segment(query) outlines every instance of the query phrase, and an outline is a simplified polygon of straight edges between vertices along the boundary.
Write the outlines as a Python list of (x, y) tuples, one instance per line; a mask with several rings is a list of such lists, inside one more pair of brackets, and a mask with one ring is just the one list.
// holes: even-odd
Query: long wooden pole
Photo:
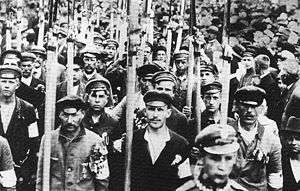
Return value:
[(17, 50), (20, 51), (21, 51), (22, 43), (21, 28), (21, 23), (22, 13), (23, 1), (19, 0), (17, 4)]
[(178, 52), (180, 50), (182, 39), (183, 28), (184, 22), (184, 14), (185, 4), (185, 0), (181, 0), (181, 5), (180, 14), (181, 18), (179, 22), (180, 28), (178, 30), (178, 34), (176, 43), (175, 52)]
[(12, 26), (11, 21), (7, 21), (6, 24), (7, 24), (6, 29), (6, 40), (5, 38), (6, 42), (6, 50), (10, 50), (11, 48), (11, 32)]
[[(223, 124), (227, 124), (228, 109), (229, 99), (230, 80), (229, 75), (230, 77), (230, 66), (227, 60), (224, 60), (223, 63), (222, 71), (221, 75), (222, 89), (221, 116), (222, 116), (221, 119), (220, 123)], [(230, 8), (229, 3), (230, 5), (230, 0), (224, 0), (224, 10), (223, 27), (222, 40), (222, 44), (224, 45), (229, 43), (227, 31), (228, 28), (227, 23), (228, 25), (229, 12)]]
[(128, 26), (128, 49), (127, 66), (128, 64), (127, 73), (127, 96), (126, 119), (126, 159), (125, 163), (126, 167), (125, 174), (125, 191), (130, 191), (131, 187), (131, 168), (132, 146), (133, 131), (134, 111), (134, 106), (136, 101), (134, 96), (135, 92), (136, 72), (136, 66), (138, 58), (137, 57), (137, 49), (140, 42), (140, 38), (139, 34), (140, 30), (139, 22), (139, 18), (137, 17), (139, 8), (139, 2), (135, 0), (127, 0), (127, 12), (129, 25)]
[(44, 18), (45, 20), (44, 15), (44, 1), (42, 0), (40, 0), (39, 15), (39, 25), (38, 40), (37, 45), (39, 46), (43, 46), (44, 36)]
[(56, 84), (57, 78), (52, 76), (56, 76), (57, 57), (56, 52), (55, 41), (53, 38), (52, 34), (50, 33), (49, 37), (50, 41), (47, 48), (48, 49), (47, 53), (46, 74), (46, 90), (45, 113), (45, 138), (43, 162), (43, 183), (42, 190), (45, 191), (49, 191), (51, 190), (50, 185), (50, 167), (51, 145), (51, 132), (54, 128), (55, 114), (56, 89)]
[[(188, 69), (188, 78), (187, 76), (188, 84), (187, 89), (186, 106), (188, 106), (190, 109), (192, 106), (192, 96), (193, 88), (195, 80), (194, 77), (195, 77), (194, 74), (195, 59), (194, 58), (194, 48), (193, 41), (194, 41), (192, 37), (190, 37), (189, 42), (189, 55), (188, 64), (189, 62)], [(192, 116), (188, 116), (189, 118)]]

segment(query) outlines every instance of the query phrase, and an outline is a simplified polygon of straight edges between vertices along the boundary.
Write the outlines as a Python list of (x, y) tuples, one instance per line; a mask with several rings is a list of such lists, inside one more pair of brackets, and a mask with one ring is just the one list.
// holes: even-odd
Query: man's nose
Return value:
[(218, 169), (222, 171), (224, 171), (226, 167), (226, 162), (223, 160), (221, 160), (218, 164)]
[(69, 123), (71, 123), (73, 121), (72, 116), (68, 116), (67, 121)]

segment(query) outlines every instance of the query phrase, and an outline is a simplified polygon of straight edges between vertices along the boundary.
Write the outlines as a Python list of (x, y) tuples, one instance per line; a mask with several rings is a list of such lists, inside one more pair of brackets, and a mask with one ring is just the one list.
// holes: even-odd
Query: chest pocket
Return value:
[(60, 179), (62, 178), (62, 174), (63, 166), (61, 164), (62, 160), (61, 162), (60, 159), (57, 157), (55, 157), (51, 156), (50, 161), (50, 172), (51, 176), (55, 177), (56, 178)]

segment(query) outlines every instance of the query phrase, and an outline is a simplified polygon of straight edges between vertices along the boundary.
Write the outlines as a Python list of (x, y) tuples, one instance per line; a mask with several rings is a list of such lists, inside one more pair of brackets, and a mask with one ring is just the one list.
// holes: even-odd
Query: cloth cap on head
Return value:
[(240, 147), (237, 141), (235, 129), (231, 126), (227, 125), (213, 124), (208, 126), (199, 132), (195, 139), (195, 145), (200, 148), (209, 153), (214, 154), (228, 154), (236, 152)]
[(158, 71), (160, 72), (156, 72), (152, 77), (152, 81), (153, 83), (157, 83), (163, 81), (170, 81), (174, 83), (176, 86), (177, 84), (177, 80), (176, 76), (172, 73), (168, 71)]
[(12, 65), (3, 65), (1, 66), (0, 67), (0, 78), (11, 79), (18, 79), (16, 78), (20, 79), (21, 77), (21, 69), (19, 67)]
[(177, 52), (175, 52), (173, 56), (174, 56), (174, 60), (179, 59), (184, 59), (188, 58), (189, 54), (189, 52), (185, 50), (180, 50)]
[(208, 71), (214, 74), (214, 75), (218, 75), (218, 70), (216, 66), (217, 65), (204, 63), (200, 65), (200, 71)]
[(142, 66), (138, 68), (137, 68), (136, 72), (137, 72), (138, 77), (142, 78), (149, 77), (149, 78), (151, 77), (152, 79), (153, 74), (155, 74), (157, 72), (162, 70), (159, 66), (152, 64), (147, 64)]
[(36, 57), (35, 54), (34, 54), (30, 52), (24, 52), (20, 54), (22, 55), (21, 63), (22, 62), (31, 61), (31, 62), (35, 61)]
[(42, 57), (46, 57), (47, 56), (46, 51), (46, 49), (44, 47), (40, 46), (33, 46), (30, 51), (35, 54), (38, 54), (44, 56)]
[(278, 55), (280, 59), (287, 60), (296, 60), (296, 59), (295, 55), (291, 52), (287, 50), (284, 50), (280, 52), (279, 51)]
[(83, 56), (81, 57), (86, 56), (89, 54), (91, 54), (97, 57), (101, 56), (100, 55), (100, 54), (96, 46), (94, 45), (89, 45), (87, 46), (80, 51), (80, 54)]
[(11, 58), (17, 58), (21, 60), (22, 56), (20, 52), (17, 50), (15, 50), (11, 49), (13, 50), (8, 50), (4, 51), (1, 55), (1, 60), (3, 63), (3, 59), (8, 57)]
[(119, 44), (116, 40), (112, 39), (109, 39), (105, 40), (103, 44), (104, 44), (105, 47), (109, 45), (114, 45), (117, 49), (119, 46)]
[(300, 118), (296, 118), (295, 116), (291, 116), (288, 120), (287, 124), (286, 129), (282, 129), (281, 132), (286, 133), (295, 133), (300, 134)]
[(255, 106), (260, 106), (265, 98), (266, 94), (266, 92), (262, 89), (258, 87), (254, 86), (244, 86), (236, 91), (235, 96), (234, 96), (236, 101), (239, 103)]
[(247, 47), (244, 53), (243, 52), (243, 57), (254, 57), (256, 53), (256, 48), (257, 47), (251, 45), (247, 46)]
[(56, 104), (57, 111), (61, 111), (66, 108), (76, 108), (78, 110), (83, 109), (84, 111), (85, 107), (86, 107), (84, 102), (79, 96), (75, 95), (68, 95), (64, 97), (57, 101)]
[(220, 82), (216, 81), (213, 82), (208, 84), (207, 84), (201, 87), (201, 90), (202, 94), (212, 94), (217, 93), (222, 91), (222, 84)]
[(94, 91), (106, 91), (108, 94), (108, 103), (106, 105), (107, 107), (112, 106), (113, 106), (113, 103), (112, 90), (110, 82), (105, 78), (100, 75), (96, 75), (95, 77), (88, 81), (85, 87), (85, 91), (88, 95), (89, 94)]
[(143, 98), (144, 101), (147, 106), (148, 101), (149, 102), (156, 101), (161, 101), (165, 103), (165, 104), (169, 106), (172, 105), (173, 100), (172, 97), (168, 94), (167, 93), (159, 92), (155, 90), (151, 90), (147, 92), (146, 93)]
[(265, 69), (269, 68), (270, 64), (270, 59), (267, 55), (261, 54), (255, 57), (255, 62), (258, 67)]
[(209, 26), (207, 29), (207, 31), (212, 33), (217, 34), (219, 31), (218, 27), (214, 26)]
[(155, 52), (157, 52), (161, 50), (165, 52), (167, 51), (166, 47), (162, 46), (158, 46), (155, 48)]

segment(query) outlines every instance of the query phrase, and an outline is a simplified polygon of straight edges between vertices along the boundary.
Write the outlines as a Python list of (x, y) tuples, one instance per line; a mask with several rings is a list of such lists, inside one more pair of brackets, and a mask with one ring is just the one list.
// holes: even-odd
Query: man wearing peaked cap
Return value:
[(198, 160), (203, 166), (203, 168), (195, 167), (194, 172), (194, 179), (187, 182), (177, 189), (176, 191), (209, 191), (216, 190), (233, 191), (237, 190), (242, 191), (247, 190), (239, 184), (233, 180), (229, 178), (229, 176), (235, 165), (237, 157), (237, 152), (240, 146), (237, 141), (236, 132), (234, 128), (228, 125), (224, 125), (212, 124), (203, 130), (199, 132), (195, 140), (194, 154)]
[(298, 176), (300, 169), (298, 165), (300, 162), (300, 157), (299, 159), (300, 153), (300, 118), (296, 118), (295, 116), (291, 116), (288, 120), (286, 129), (281, 130), (282, 142), (283, 146), (282, 153), (283, 160), (282, 158), (283, 180), (283, 190), (295, 191), (300, 189), (299, 180)]
[(106, 51), (107, 55), (105, 61), (106, 66), (108, 67), (116, 61), (117, 55), (117, 51), (119, 46), (118, 42), (112, 39), (109, 39), (104, 42), (104, 51)]
[(166, 124), (166, 119), (171, 116), (171, 111), (170, 107), (172, 103), (171, 95), (153, 90), (147, 92), (144, 97), (146, 108), (145, 112), (148, 123), (145, 129), (140, 129), (135, 132), (133, 136), (132, 153), (132, 169), (131, 188), (133, 191), (148, 190), (173, 190), (181, 184), (183, 179), (191, 176), (188, 154), (188, 141), (168, 128)]
[(207, 64), (205, 63), (200, 65), (201, 84), (202, 86), (213, 82), (218, 78), (218, 70), (216, 66), (217, 65), (211, 64)]
[[(60, 121), (60, 125), (53, 130), (50, 135), (51, 137), (51, 153), (50, 170), (51, 172), (49, 190), (64, 190), (65, 186), (63, 185), (68, 185), (69, 189), (74, 190), (108, 190), (108, 180), (110, 175), (109, 173), (107, 155), (108, 154), (106, 140), (99, 136), (95, 133), (83, 127), (81, 123), (84, 115), (85, 103), (81, 98), (75, 95), (68, 95), (57, 101), (56, 105), (58, 114)], [(44, 155), (41, 155), (38, 161), (38, 165), (36, 186), (36, 190), (42, 190), (43, 176), (43, 166)], [(40, 153), (44, 152), (45, 137), (43, 135), (40, 148)], [(62, 179), (55, 175), (63, 172), (65, 174), (69, 175)], [(68, 148), (63, 146), (68, 143)], [(66, 160), (70, 158), (73, 160)]]
[(265, 190), (269, 187), (275, 190), (282, 188), (282, 178), (281, 155), (281, 144), (278, 135), (273, 132), (276, 127), (269, 127), (267, 128), (258, 121), (258, 108), (262, 103), (266, 95), (265, 91), (259, 87), (251, 86), (246, 86), (237, 90), (234, 97), (236, 102), (236, 111), (238, 115), (238, 120), (228, 124), (235, 128), (238, 133), (238, 137), (240, 146), (240, 150), (238, 152), (238, 159), (236, 167), (233, 171), (233, 176), (241, 185), (250, 190)]
[(36, 56), (36, 60), (33, 65), (33, 76), (37, 79), (39, 79), (43, 81), (45, 80), (45, 61), (47, 57), (46, 50), (44, 47), (40, 46), (33, 46), (30, 51)]
[(19, 66), (20, 62), (22, 58), (22, 57), (21, 53), (17, 50), (8, 50), (4, 51), (1, 55), (1, 65), (12, 65)]
[(36, 115), (34, 107), (29, 103), (16, 96), (16, 90), (20, 87), (21, 71), (17, 66), (11, 65), (2, 65), (0, 68), (0, 111), (1, 115), (0, 135), (6, 138), (10, 146), (15, 166), (17, 181), (17, 189), (22, 190), (33, 190), (34, 186), (35, 185), (30, 183), (35, 181), (33, 177), (36, 172), (35, 165), (36, 167), (36, 156), (38, 145), (39, 130), (38, 129)]

